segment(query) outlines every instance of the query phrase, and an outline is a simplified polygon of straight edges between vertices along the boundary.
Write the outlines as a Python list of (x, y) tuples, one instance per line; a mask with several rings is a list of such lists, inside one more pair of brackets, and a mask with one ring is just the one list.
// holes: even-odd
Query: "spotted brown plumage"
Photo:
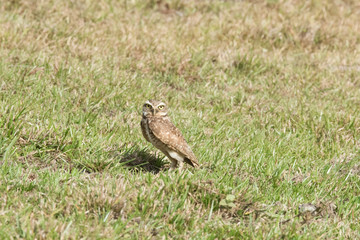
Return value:
[(199, 165), (198, 160), (182, 135), (179, 129), (174, 126), (170, 119), (167, 115), (167, 110), (166, 105), (162, 102), (154, 100), (147, 100), (143, 107), (143, 117), (141, 121), (141, 125), (142, 133), (145, 139), (165, 154), (169, 158), (172, 163), (170, 168), (174, 168), (178, 166), (182, 169), (184, 161), (194, 167), (198, 167)]

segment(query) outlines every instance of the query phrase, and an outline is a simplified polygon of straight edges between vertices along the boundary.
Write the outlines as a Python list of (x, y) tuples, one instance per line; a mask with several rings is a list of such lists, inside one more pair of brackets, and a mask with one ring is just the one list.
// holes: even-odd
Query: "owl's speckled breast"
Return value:
[(167, 151), (168, 147), (155, 136), (149, 127), (149, 122), (147, 122), (152, 120), (148, 119), (143, 119), (144, 122), (145, 120), (145, 125), (144, 123), (146, 133), (149, 139), (153, 145), (164, 153), (167, 154)]

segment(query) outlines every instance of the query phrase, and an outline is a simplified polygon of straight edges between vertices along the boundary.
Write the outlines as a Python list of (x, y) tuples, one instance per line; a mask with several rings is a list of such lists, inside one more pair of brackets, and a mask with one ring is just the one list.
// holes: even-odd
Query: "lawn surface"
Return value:
[[(360, 239), (360, 112), (360, 6), (357, 1), (293, 0), (243, 1), (177, 1), (103, 0), (59, 1), (14, 0), (0, 2), (0, 239), (22, 238), (27, 239), (293, 239)], [(168, 104), (173, 122), (180, 128), (201, 163), (201, 169), (188, 168), (182, 172), (169, 172), (169, 161), (143, 138), (139, 125), (142, 105), (149, 98), (163, 100)]]

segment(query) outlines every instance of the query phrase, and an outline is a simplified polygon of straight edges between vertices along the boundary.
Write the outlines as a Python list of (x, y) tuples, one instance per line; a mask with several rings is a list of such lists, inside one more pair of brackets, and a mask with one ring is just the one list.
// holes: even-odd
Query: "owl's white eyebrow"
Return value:
[(149, 102), (149, 101), (146, 101), (145, 104), (153, 105)]
[(166, 105), (162, 103), (157, 106), (159, 107), (160, 106), (164, 106)]

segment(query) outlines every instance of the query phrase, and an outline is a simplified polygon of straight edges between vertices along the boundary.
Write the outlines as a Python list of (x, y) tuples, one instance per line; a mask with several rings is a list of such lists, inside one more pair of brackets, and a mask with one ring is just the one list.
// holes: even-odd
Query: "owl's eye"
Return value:
[(159, 107), (158, 105), (158, 109), (162, 110), (164, 107), (164, 105), (160, 105)]
[(151, 106), (152, 105), (148, 104), (143, 105), (147, 108), (151, 108)]

